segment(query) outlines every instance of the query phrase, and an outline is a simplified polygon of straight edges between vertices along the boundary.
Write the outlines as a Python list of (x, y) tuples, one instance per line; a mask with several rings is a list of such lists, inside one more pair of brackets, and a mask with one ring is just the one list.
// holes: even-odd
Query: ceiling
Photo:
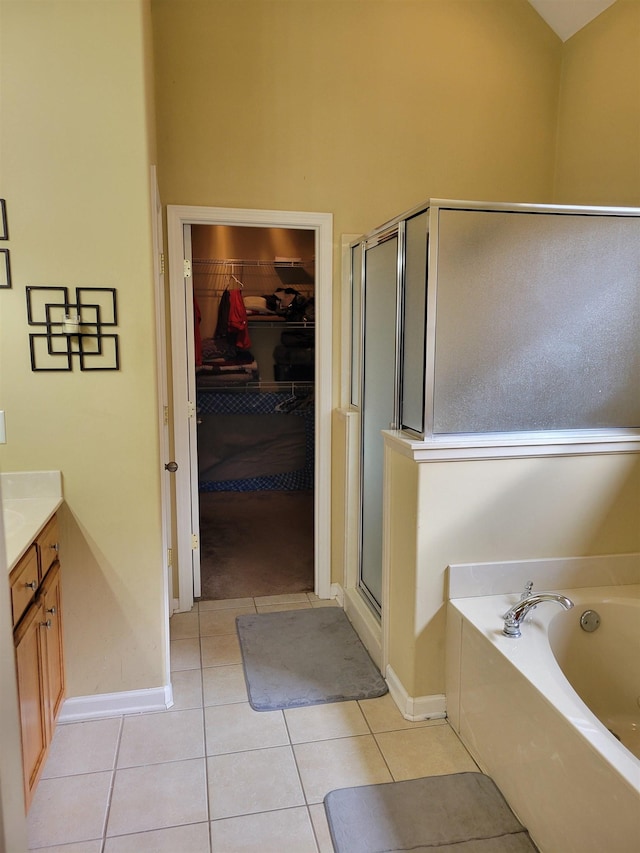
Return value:
[(529, 0), (530, 3), (539, 14), (564, 42), (615, 2), (614, 0)]

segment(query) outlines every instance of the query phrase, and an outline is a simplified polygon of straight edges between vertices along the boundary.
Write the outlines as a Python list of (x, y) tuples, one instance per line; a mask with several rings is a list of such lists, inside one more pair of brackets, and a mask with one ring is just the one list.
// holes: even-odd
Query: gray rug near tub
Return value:
[(239, 616), (236, 620), (250, 705), (256, 711), (278, 710), (327, 703), (378, 697), (387, 692), (386, 684), (342, 609), (337, 607), (320, 607), (311, 609), (292, 610)]
[(526, 830), (515, 817), (494, 782), (485, 774), (469, 772), (335, 790), (325, 795), (324, 804), (336, 853), (425, 853), (440, 849), (449, 853), (531, 853), (536, 850)]

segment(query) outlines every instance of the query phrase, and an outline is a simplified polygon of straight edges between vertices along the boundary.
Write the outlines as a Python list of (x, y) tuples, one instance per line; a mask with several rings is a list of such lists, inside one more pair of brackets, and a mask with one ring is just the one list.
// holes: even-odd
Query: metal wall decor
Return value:
[(10, 261), (10, 252), (8, 248), (0, 248), (0, 288), (12, 288)]
[(105, 370), (120, 370), (118, 334), (106, 333), (103, 329), (118, 326), (116, 290), (111, 288), (77, 287), (71, 299), (69, 287), (26, 287), (28, 322), (30, 326), (42, 327), (45, 331), (29, 334), (31, 365), (32, 371), (71, 371), (73, 367), (73, 357), (78, 356), (80, 371)]
[[(11, 278), (10, 257), (10, 250), (4, 247), (0, 249), (0, 288), (11, 288), (12, 284)], [(7, 214), (6, 203), (5, 199), (0, 199), (0, 240), (5, 241), (9, 239), (9, 235)]]
[(8, 221), (7, 216), (6, 203), (5, 199), (0, 199), (0, 240), (9, 240)]

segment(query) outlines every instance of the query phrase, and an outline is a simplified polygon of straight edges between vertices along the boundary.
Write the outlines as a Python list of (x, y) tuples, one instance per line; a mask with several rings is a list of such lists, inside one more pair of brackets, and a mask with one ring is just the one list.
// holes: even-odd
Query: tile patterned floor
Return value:
[(167, 712), (134, 715), (59, 725), (28, 819), (30, 849), (46, 849), (48, 853), (333, 853), (322, 801), (327, 792), (336, 788), (478, 769), (446, 721), (411, 723), (403, 719), (390, 697), (273, 712), (254, 712), (248, 704), (234, 619), (241, 613), (329, 605), (310, 594), (201, 602), (191, 611), (171, 618), (172, 679), (175, 705)]

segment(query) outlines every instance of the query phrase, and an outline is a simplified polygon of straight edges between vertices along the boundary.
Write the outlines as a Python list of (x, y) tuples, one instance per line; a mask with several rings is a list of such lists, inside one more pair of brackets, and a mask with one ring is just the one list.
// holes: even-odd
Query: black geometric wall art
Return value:
[(12, 288), (10, 260), (10, 251), (6, 248), (0, 248), (0, 288)]
[(5, 199), (0, 199), (0, 240), (9, 240), (9, 235), (7, 213), (6, 203)]
[(104, 330), (118, 325), (116, 291), (112, 288), (76, 287), (71, 299), (69, 287), (39, 287), (31, 286), (26, 288), (27, 302), (27, 318), (30, 326), (41, 327), (43, 331), (29, 334), (31, 365), (32, 371), (72, 371), (75, 357), (81, 371), (110, 370), (119, 370), (119, 335)]
[[(0, 249), (0, 288), (12, 288), (10, 260), (10, 249), (4, 247)], [(5, 241), (9, 239), (9, 235), (6, 203), (5, 199), (0, 199), (0, 240)]]

